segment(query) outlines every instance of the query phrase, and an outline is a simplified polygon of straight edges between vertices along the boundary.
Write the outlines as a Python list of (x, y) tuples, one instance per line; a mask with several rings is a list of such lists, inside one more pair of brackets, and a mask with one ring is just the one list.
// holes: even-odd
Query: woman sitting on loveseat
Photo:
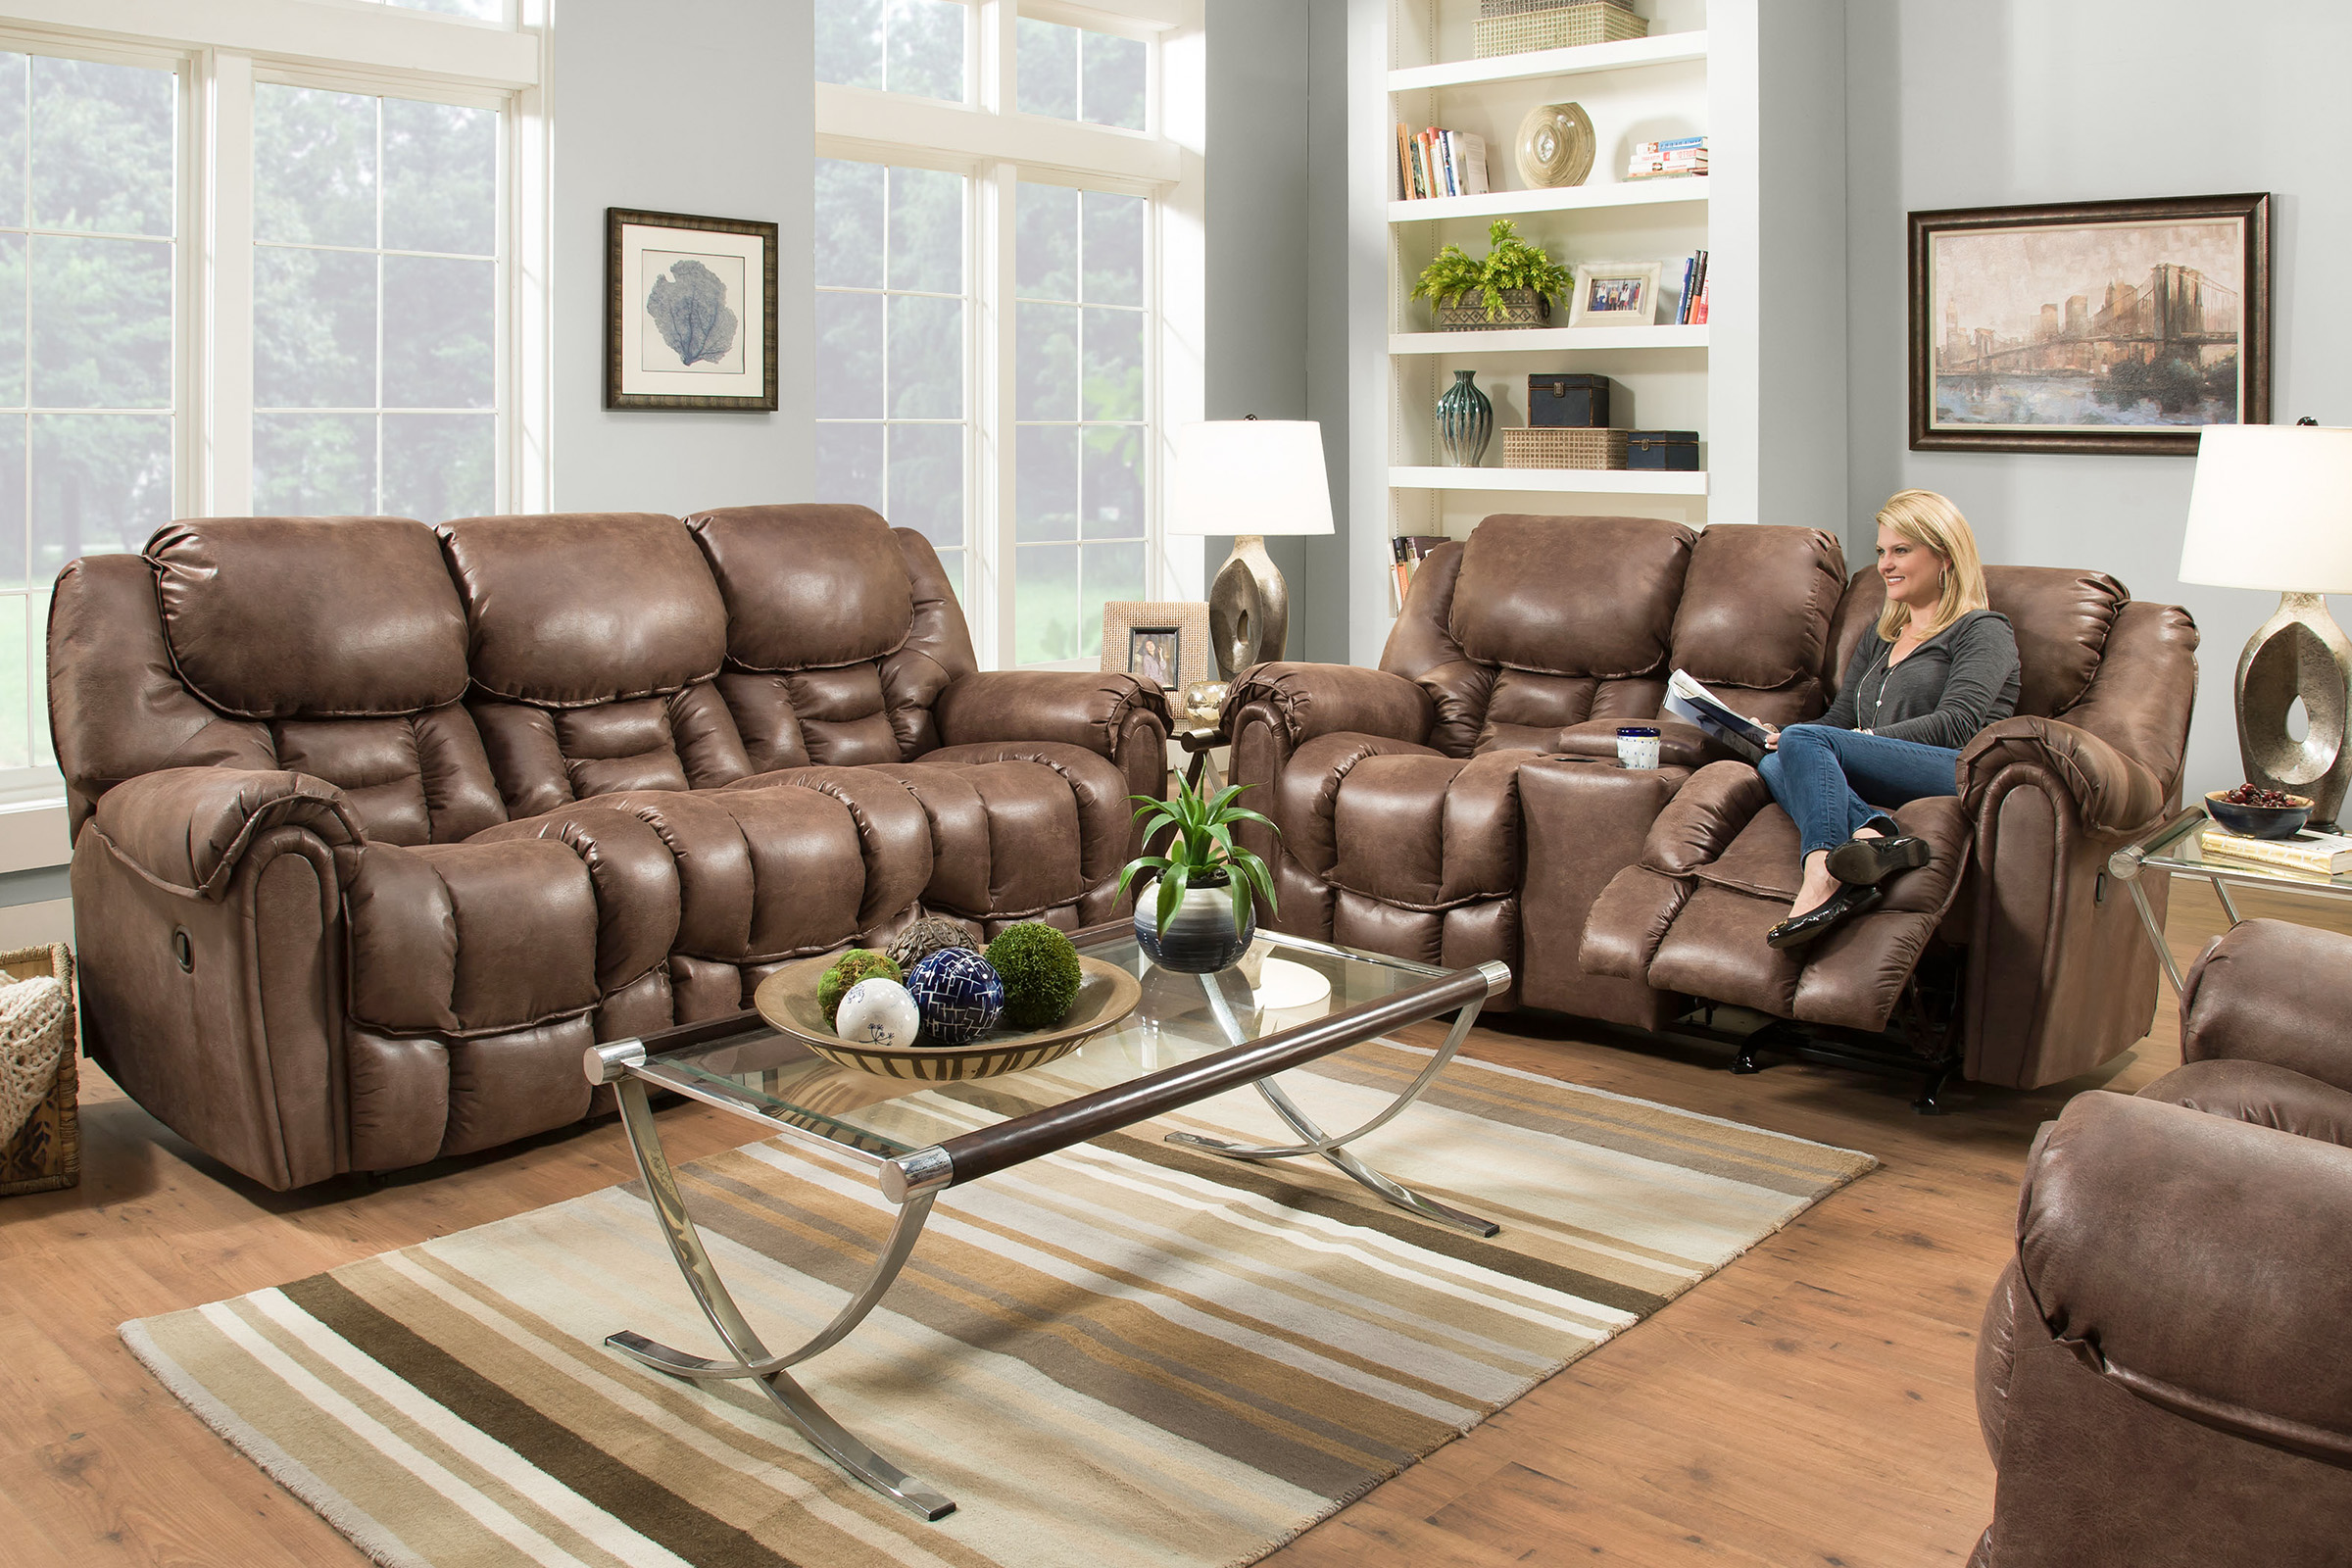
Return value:
[(1934, 492), (1908, 489), (1892, 497), (1878, 514), (1877, 564), (1886, 591), (1886, 609), (1848, 662), (1837, 699), (1819, 720), (1774, 732), (1759, 771), (1799, 831), (1803, 877), (1788, 916), (1771, 928), (1766, 941), (1777, 950), (1803, 946), (1881, 902), (1880, 880), (1893, 872), (1927, 864), (1930, 846), (1918, 837), (1899, 836), (1888, 810), (1926, 797), (1956, 794), (1959, 751), (1983, 729), (2014, 712), (2020, 690), (2020, 658), (2008, 619), (1989, 609), (1982, 562), (1968, 522), (1951, 501)]

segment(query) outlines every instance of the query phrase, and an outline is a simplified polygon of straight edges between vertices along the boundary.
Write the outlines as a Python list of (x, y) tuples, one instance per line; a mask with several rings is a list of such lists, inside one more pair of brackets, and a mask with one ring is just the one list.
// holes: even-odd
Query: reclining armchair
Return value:
[(1997, 1467), (1994, 1513), (1971, 1568), (2208, 1568), (2212, 1565), (2343, 1562), (2352, 1529), (2352, 1363), (2341, 1343), (2352, 1273), (2352, 938), (2259, 919), (2236, 926), (2193, 969), (2182, 994), (2182, 1065), (2132, 1096), (2078, 1095), (2034, 1144), (2019, 1207), (2017, 1255), (1993, 1290), (1978, 1348), (1978, 1404), (1985, 1442)]
[(399, 518), (204, 519), (167, 526), (141, 556), (85, 557), (60, 574), (49, 626), (51, 720), (75, 840), (72, 871), (87, 1049), (130, 1096), (202, 1150), (274, 1189), (481, 1150), (579, 1119), (592, 1105), (578, 1063), (586, 1046), (737, 1011), (777, 964), (886, 936), (919, 912), (943, 912), (985, 932), (1021, 918), (1076, 927), (1110, 918), (1135, 837), (1126, 797), (1163, 789), (1167, 710), (1157, 687), (1118, 674), (978, 671), (961, 613), (928, 543), (858, 507), (766, 507), (695, 515), (585, 514), (469, 519), (434, 528)]
[[(2023, 1088), (2069, 1078), (2127, 1049), (2152, 1021), (2157, 971), (2128, 898), (2104, 877), (2105, 856), (2175, 804), (2194, 686), (2194, 628), (2179, 609), (2132, 603), (2121, 585), (2097, 572), (1989, 567), (1991, 603), (2016, 624), (2025, 670), (2018, 716), (1988, 728), (1963, 754), (1960, 795), (1916, 803), (1895, 816), (1934, 847), (1930, 864), (1887, 883), (1887, 903), (1808, 949), (1778, 953), (1763, 938), (1796, 891), (1796, 833), (1752, 767), (1660, 710), (1667, 674), (1683, 667), (1743, 711), (1782, 726), (1817, 716), (1885, 600), (1875, 571), (1847, 575), (1838, 542), (1815, 529), (1724, 525), (1700, 533), (1661, 519), (1498, 516), (1423, 562), (1377, 670), (1284, 662), (1257, 666), (1236, 684), (1225, 710), (1235, 781), (1263, 786), (1257, 803), (1280, 829), (1243, 835), (1276, 869), (1280, 929), (1446, 965), (1499, 957), (1515, 968), (1515, 1003), (1658, 1031), (1701, 1004), (1737, 1004), (1779, 1022), (1751, 1040), (1742, 1067), (1767, 1046), (1922, 1071), (1928, 1109), (1946, 1074)], [(1646, 773), (1614, 765), (1616, 726), (1656, 723), (1663, 765)]]

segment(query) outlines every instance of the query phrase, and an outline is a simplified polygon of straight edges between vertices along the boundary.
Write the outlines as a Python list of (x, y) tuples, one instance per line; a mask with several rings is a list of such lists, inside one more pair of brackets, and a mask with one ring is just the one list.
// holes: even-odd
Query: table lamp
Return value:
[(1183, 424), (1173, 431), (1167, 534), (1176, 535), (1234, 535), (1233, 550), (1213, 580), (1208, 598), (1211, 641), (1221, 679), (1230, 681), (1251, 665), (1285, 657), (1289, 611), (1287, 585), (1263, 548), (1266, 535), (1331, 534), (1335, 529), (1319, 423), (1250, 417)]
[[(2237, 733), (2247, 782), (2311, 798), (2314, 825), (2333, 826), (2352, 779), (2352, 749), (2346, 748), (2347, 710), (2352, 708), (2352, 645), (2327, 610), (2325, 594), (2352, 592), (2352, 429), (2262, 425), (2207, 426), (2201, 434), (2179, 577), (2188, 583), (2279, 591), (2279, 608), (2248, 640), (2237, 665), (2234, 691)], [(2288, 735), (2287, 714), (2298, 698), (2305, 708), (2306, 734), (2299, 742)]]

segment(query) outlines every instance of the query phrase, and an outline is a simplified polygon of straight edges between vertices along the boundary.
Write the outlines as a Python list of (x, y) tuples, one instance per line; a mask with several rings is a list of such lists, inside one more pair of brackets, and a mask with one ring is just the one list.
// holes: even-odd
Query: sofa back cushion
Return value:
[(1673, 624), (1670, 661), (1711, 688), (1750, 694), (1741, 710), (1784, 724), (1817, 715), (1826, 705), (1819, 673), (1844, 579), (1842, 549), (1835, 537), (1818, 529), (1769, 525), (1724, 524), (1705, 529), (1694, 545)]
[[(2009, 618), (2019, 647), (2021, 690), (2016, 711), (2024, 716), (2060, 717), (2082, 701), (2098, 671), (2112, 628), (2130, 595), (2125, 586), (2107, 574), (2080, 569), (1987, 564), (1985, 570), (1989, 607)], [(1855, 647), (1874, 633), (1877, 616), (1885, 607), (1885, 586), (1874, 568), (1856, 571), (1836, 613), (1824, 675), (1833, 693)]]
[(1632, 517), (1553, 517), (1502, 514), (1484, 519), (1464, 547), (1459, 578), (1451, 602), (1451, 635), (1469, 660), (1539, 674), (1608, 680), (1664, 675), (1677, 605), (1697, 536), (1693, 530), (1662, 519)]

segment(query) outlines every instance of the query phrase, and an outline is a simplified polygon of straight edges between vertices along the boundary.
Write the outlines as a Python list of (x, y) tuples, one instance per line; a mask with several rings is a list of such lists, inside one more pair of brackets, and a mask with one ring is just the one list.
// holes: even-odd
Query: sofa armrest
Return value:
[(2344, 1020), (2352, 1010), (2352, 937), (2277, 920), (2259, 919), (2240, 923), (2211, 945), (2192, 967), (2181, 994), (2183, 1060), (2227, 1058), (2264, 1061), (2352, 1092), (2352, 1042), (2345, 1039)]
[(280, 824), (306, 828), (334, 851), (340, 876), (347, 881), (357, 853), (367, 842), (362, 822), (341, 791), (323, 780), (296, 772), (209, 767), (160, 769), (121, 783), (100, 798), (90, 825), (115, 856), (145, 879), (179, 895), (218, 900), (255, 837)]
[(1233, 683), (1223, 711), (1228, 734), (1237, 736), (1243, 710), (1256, 703), (1283, 728), (1288, 749), (1318, 736), (1345, 732), (1426, 745), (1435, 716), (1432, 699), (1420, 684), (1384, 670), (1355, 666), (1298, 662), (1270, 662), (1253, 666)]
[(1131, 717), (1156, 721), (1164, 766), (1164, 740), (1171, 721), (1166, 698), (1156, 683), (1119, 672), (1015, 670), (967, 673), (949, 683), (933, 709), (943, 746), (1013, 742), (1058, 742), (1077, 745), (1112, 760), (1119, 760), (1123, 735), (1132, 744)]
[(2338, 1465), (2352, 1465), (2352, 1358), (2341, 1354), (2341, 1317), (2352, 1270), (2352, 1150), (2152, 1100), (2096, 1092), (2078, 1096), (2047, 1131), (2029, 1162), (2018, 1221), (2022, 1279), (2048, 1333), (2088, 1367), (2145, 1400), (2225, 1433)]
[(1958, 762), (1959, 792), (1972, 810), (1995, 776), (2006, 767), (2020, 763), (2038, 768), (2055, 778), (2073, 801), (2083, 824), (2090, 832), (2104, 837), (2127, 836), (2144, 827), (2167, 806), (2167, 790), (2153, 771), (2087, 731), (2056, 719), (2013, 716), (1988, 726), (1963, 749)]

